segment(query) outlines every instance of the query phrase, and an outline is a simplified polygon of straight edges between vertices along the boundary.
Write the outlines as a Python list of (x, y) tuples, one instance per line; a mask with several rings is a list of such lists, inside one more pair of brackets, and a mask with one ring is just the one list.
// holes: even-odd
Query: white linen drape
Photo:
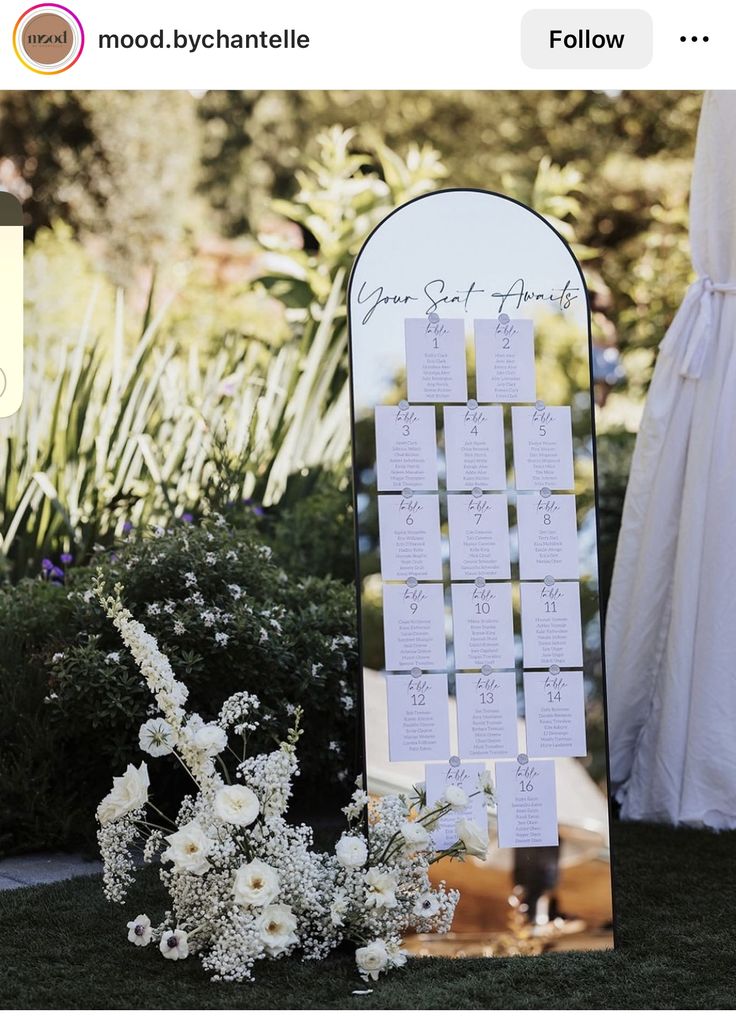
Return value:
[(606, 622), (606, 650), (611, 779), (624, 818), (736, 829), (736, 92), (705, 93), (698, 132), (690, 205), (690, 231), (693, 262), (697, 275), (661, 346), (637, 441), (626, 497)]

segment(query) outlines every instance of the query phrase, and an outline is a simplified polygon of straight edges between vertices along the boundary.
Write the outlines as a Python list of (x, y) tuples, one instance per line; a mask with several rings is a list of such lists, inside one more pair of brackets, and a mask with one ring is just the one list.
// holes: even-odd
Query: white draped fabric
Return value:
[(693, 263), (697, 276), (661, 345), (636, 447), (627, 491), (607, 617), (606, 648), (611, 777), (623, 818), (736, 829), (736, 91), (705, 94), (698, 132), (690, 205), (690, 232)]

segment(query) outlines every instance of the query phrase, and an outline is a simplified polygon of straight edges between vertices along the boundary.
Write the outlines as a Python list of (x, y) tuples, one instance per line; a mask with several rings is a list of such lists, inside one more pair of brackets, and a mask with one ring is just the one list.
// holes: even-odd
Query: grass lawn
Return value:
[(88, 878), (0, 893), (0, 1006), (16, 1008), (379, 1008), (633, 1008), (732, 1008), (736, 999), (736, 968), (734, 904), (736, 888), (736, 831), (722, 835), (618, 823), (614, 829), (618, 950), (609, 952), (555, 954), (542, 957), (489, 960), (417, 960), (375, 985), (372, 995), (352, 996), (352, 990), (366, 987), (356, 976), (352, 959), (348, 953), (310, 967), (289, 959), (261, 965), (254, 985), (210, 984), (195, 959), (173, 964), (162, 959), (157, 949), (137, 950), (126, 941), (125, 921), (143, 910), (155, 918), (165, 902), (154, 871), (135, 887), (126, 906), (112, 906), (103, 899), (99, 878)]

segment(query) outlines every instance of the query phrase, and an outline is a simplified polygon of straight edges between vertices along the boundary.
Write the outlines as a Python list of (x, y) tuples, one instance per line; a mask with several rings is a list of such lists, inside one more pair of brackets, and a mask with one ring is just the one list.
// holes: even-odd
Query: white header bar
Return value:
[[(0, 23), (0, 88), (21, 89), (65, 88), (94, 89), (326, 88), (373, 89), (696, 88), (728, 88), (736, 83), (736, 72), (732, 58), (734, 17), (729, 5), (704, 0), (696, 4), (655, 0), (644, 5), (622, 4), (619, 17), (610, 0), (571, 10), (563, 4), (529, 3), (525, 5), (456, 0), (451, 3), (377, 0), (362, 4), (333, 0), (233, 4), (232, 0), (208, 0), (204, 3), (127, 0), (123, 3), (95, 0), (63, 0), (63, 5), (83, 31), (83, 48), (78, 54), (78, 39), (42, 31), (44, 24), (27, 15), (33, 0), (4, 0)], [(525, 40), (525, 50), (550, 51), (546, 69), (527, 67), (522, 58), (522, 27), (526, 12), (558, 11), (562, 16), (552, 43), (546, 28), (534, 41)], [(646, 43), (652, 58), (644, 67), (611, 66), (611, 47), (639, 52)], [(596, 48), (597, 21), (585, 12), (608, 12), (603, 40)], [(650, 40), (639, 39), (636, 25), (651, 24)], [(25, 35), (29, 57), (23, 61), (24, 38), (16, 39), (19, 53), (14, 52), (14, 36)], [(581, 47), (586, 47), (584, 62), (591, 66), (581, 69)], [(41, 73), (45, 59), (54, 73)], [(634, 9), (645, 16), (631, 19)], [(13, 31), (20, 18), (23, 31)], [(69, 69), (56, 69), (72, 59)]]

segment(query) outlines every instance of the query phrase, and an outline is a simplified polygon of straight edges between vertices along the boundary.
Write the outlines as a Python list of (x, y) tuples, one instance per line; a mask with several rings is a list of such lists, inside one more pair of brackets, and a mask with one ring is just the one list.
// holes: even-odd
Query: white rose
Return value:
[(400, 825), (400, 832), (406, 844), (406, 851), (412, 852), (427, 849), (430, 844), (430, 837), (426, 828), (421, 824), (417, 822), (405, 822)]
[(354, 869), (363, 866), (367, 860), (368, 853), (366, 843), (361, 837), (344, 834), (337, 843), (335, 848), (335, 852), (338, 862), (347, 869)]
[(258, 815), (260, 808), (259, 800), (253, 791), (245, 785), (235, 784), (222, 787), (215, 796), (214, 807), (216, 815), (224, 822), (235, 825), (250, 825)]
[(283, 905), (267, 905), (262, 911), (257, 922), (257, 928), (266, 951), (269, 956), (274, 957), (281, 955), (297, 942), (296, 930), (297, 920), (290, 907)]
[(152, 938), (152, 929), (149, 917), (145, 914), (141, 914), (131, 921), (127, 923), (128, 933), (128, 940), (132, 943), (138, 946), (147, 946), (150, 942)]
[(104, 825), (123, 816), (143, 806), (148, 798), (149, 779), (147, 766), (144, 761), (137, 769), (129, 764), (124, 775), (114, 778), (112, 791), (101, 801), (97, 813), (98, 820)]
[(378, 909), (392, 908), (397, 905), (395, 893), (397, 886), (397, 882), (395, 876), (389, 872), (374, 867), (367, 871), (364, 877), (364, 881), (367, 886), (366, 899), (366, 906)]
[(172, 861), (176, 870), (201, 875), (207, 872), (210, 868), (210, 864), (207, 858), (207, 854), (211, 849), (213, 844), (201, 827), (197, 820), (189, 822), (172, 835), (165, 837), (170, 846), (161, 856), (162, 861)]
[(208, 757), (213, 757), (224, 751), (227, 744), (227, 734), (223, 729), (213, 723), (209, 723), (200, 727), (193, 733), (192, 740), (194, 746)]
[(468, 855), (475, 856), (485, 860), (488, 849), (488, 833), (480, 828), (475, 822), (465, 819), (461, 819), (457, 824), (456, 828), (458, 837), (464, 844), (465, 850)]
[(187, 958), (189, 953), (187, 935), (184, 931), (177, 929), (175, 930), (168, 930), (163, 932), (160, 943), (160, 950), (163, 956), (174, 961)]
[(355, 955), (356, 964), (362, 978), (366, 981), (371, 979), (378, 980), (380, 972), (388, 966), (388, 955), (385, 944), (382, 940), (378, 939), (363, 947), (357, 949)]
[(445, 790), (443, 799), (454, 811), (462, 811), (468, 804), (468, 797), (466, 793), (460, 786), (452, 785), (448, 785)]
[(256, 859), (240, 867), (236, 873), (233, 888), (234, 899), (237, 904), (245, 906), (264, 906), (272, 902), (279, 893), (280, 885), (278, 874), (275, 869), (265, 862)]
[(174, 741), (173, 728), (164, 718), (156, 718), (142, 724), (139, 730), (139, 744), (142, 750), (154, 757), (164, 756), (172, 752)]

